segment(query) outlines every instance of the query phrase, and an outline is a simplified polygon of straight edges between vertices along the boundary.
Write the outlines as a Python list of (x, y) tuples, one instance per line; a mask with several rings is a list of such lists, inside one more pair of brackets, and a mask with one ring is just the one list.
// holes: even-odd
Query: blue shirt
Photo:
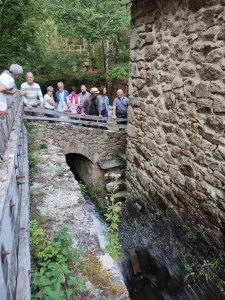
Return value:
[(117, 98), (114, 99), (113, 106), (116, 106), (116, 113), (122, 114), (127, 113), (128, 106), (129, 100), (127, 97), (123, 97), (122, 100), (117, 97)]
[[(57, 107), (61, 99), (61, 95), (60, 91), (57, 91), (55, 97), (57, 105)], [(67, 90), (63, 90), (63, 98), (66, 103), (67, 103), (67, 96), (69, 96), (69, 92)]]
[(107, 95), (99, 95), (98, 98), (99, 98), (101, 107), (101, 111), (104, 110), (109, 111), (109, 99)]

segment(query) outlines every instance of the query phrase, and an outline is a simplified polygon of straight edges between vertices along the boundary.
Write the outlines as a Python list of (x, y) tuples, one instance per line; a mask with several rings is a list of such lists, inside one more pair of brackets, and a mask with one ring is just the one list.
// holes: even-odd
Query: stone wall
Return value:
[(202, 224), (207, 231), (206, 236), (199, 236), (199, 250), (203, 255), (224, 258), (225, 236), (225, 137), (224, 133), (225, 123), (225, 1), (171, 1), (137, 1), (132, 4), (130, 75), (129, 92), (131, 104), (129, 108), (128, 141), (128, 169), (130, 174), (128, 183), (129, 193), (129, 199), (134, 202), (138, 201), (151, 215), (157, 210), (163, 210), (170, 219), (170, 225), (173, 231), (180, 230), (185, 235), (183, 224), (193, 229)]
[(0, 118), (0, 143), (1, 149), (0, 172), (0, 249), (1, 253), (0, 266), (0, 281), (1, 299), (11, 299), (30, 300), (30, 280), (28, 270), (30, 270), (29, 231), (28, 233), (29, 210), (28, 183), (28, 166), (26, 134), (26, 130), (22, 123), (23, 109), (23, 103), (19, 103), (19, 97), (16, 95), (8, 97), (9, 108), (5, 116)]

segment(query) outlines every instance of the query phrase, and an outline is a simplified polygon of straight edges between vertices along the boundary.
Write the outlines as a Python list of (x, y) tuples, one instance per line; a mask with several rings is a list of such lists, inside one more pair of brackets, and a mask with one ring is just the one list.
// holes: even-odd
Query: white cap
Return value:
[(14, 74), (14, 75), (18, 75), (23, 73), (23, 69), (22, 66), (21, 66), (17, 64), (12, 64), (10, 67), (10, 72)]
[(98, 88), (94, 87), (92, 89), (91, 87), (90, 93), (92, 94), (93, 93), (97, 93), (98, 95), (99, 91)]

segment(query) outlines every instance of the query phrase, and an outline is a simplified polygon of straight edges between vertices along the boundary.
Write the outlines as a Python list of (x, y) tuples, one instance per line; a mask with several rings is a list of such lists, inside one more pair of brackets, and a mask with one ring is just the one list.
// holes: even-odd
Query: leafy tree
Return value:
[[(123, 5), (122, 7), (122, 0), (66, 0), (62, 1), (58, 1), (58, 9), (54, 12), (53, 17), (56, 21), (60, 33), (64, 36), (73, 36), (77, 38), (83, 38), (87, 40), (89, 53), (93, 61), (93, 52), (95, 52), (95, 48), (101, 48), (102, 64), (105, 70), (112, 68), (115, 63), (128, 62), (129, 36), (129, 26), (130, 20), (129, 13)], [(51, 11), (55, 3), (50, 3)]]

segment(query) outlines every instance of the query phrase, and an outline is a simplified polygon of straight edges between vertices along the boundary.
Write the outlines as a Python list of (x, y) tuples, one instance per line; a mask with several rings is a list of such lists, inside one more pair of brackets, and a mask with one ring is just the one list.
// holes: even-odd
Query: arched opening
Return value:
[(85, 156), (81, 154), (75, 153), (70, 153), (66, 154), (66, 161), (71, 170), (75, 176), (76, 180), (84, 182), (86, 185), (91, 186), (104, 186), (104, 173), (105, 172), (100, 169), (99, 165), (95, 164), (89, 159)]

